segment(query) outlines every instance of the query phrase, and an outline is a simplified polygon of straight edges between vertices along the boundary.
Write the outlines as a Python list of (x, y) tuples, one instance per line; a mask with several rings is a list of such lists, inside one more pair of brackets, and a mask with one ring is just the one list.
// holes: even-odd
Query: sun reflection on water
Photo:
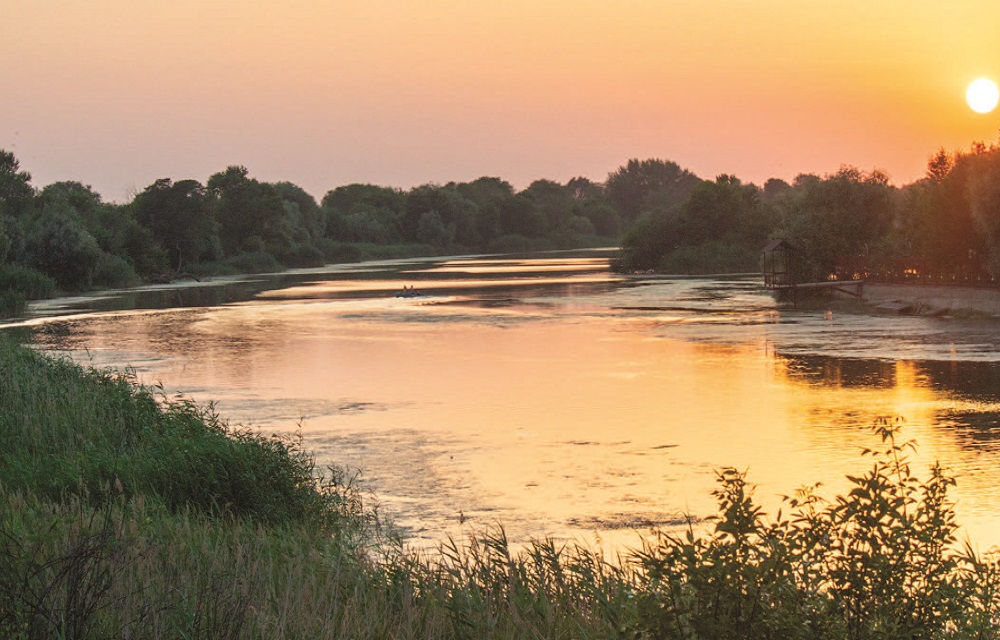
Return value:
[[(769, 509), (801, 485), (823, 482), (829, 494), (868, 464), (857, 452), (873, 443), (868, 428), (878, 416), (903, 416), (906, 437), (918, 440), (917, 470), (937, 459), (959, 474), (959, 518), (983, 545), (1000, 543), (1000, 446), (1000, 367), (988, 359), (994, 325), (875, 317), (829, 310), (779, 308), (752, 280), (624, 279), (610, 274), (590, 255), (577, 263), (565, 257), (543, 262), (485, 259), (384, 263), (370, 272), (359, 269), (315, 272), (210, 307), (165, 309), (154, 313), (105, 312), (44, 319), (35, 334), (41, 346), (66, 350), (95, 365), (134, 365), (144, 380), (203, 401), (213, 400), (224, 416), (271, 431), (301, 431), (321, 462), (355, 467), (416, 545), (427, 545), (501, 521), (514, 541), (545, 535), (593, 540), (612, 546), (631, 545), (651, 526), (674, 527), (711, 512), (715, 469), (726, 465), (746, 469)], [(409, 284), (446, 295), (400, 300), (390, 293)]]

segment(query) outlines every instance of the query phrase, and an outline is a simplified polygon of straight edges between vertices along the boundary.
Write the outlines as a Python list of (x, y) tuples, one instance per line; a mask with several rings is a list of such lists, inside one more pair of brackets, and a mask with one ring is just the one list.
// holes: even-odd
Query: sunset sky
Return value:
[(977, 115), (965, 104), (965, 87), (979, 76), (1000, 80), (1000, 1), (922, 0), (603, 0), (370, 0), (0, 0), (0, 148), (13, 151), (38, 187), (61, 179), (89, 183), (108, 200), (124, 200), (159, 177), (204, 179), (231, 164), (243, 164), (260, 180), (291, 180), (317, 197), (342, 183), (365, 182), (402, 187), (498, 175), (521, 189), (537, 177), (565, 181), (579, 174), (599, 181), (630, 157), (671, 159), (707, 179), (726, 172), (760, 184), (771, 176), (790, 180), (801, 172), (828, 173), (845, 164), (886, 170), (897, 185), (922, 176), (928, 156), (941, 147), (951, 150), (998, 138), (1000, 111)]

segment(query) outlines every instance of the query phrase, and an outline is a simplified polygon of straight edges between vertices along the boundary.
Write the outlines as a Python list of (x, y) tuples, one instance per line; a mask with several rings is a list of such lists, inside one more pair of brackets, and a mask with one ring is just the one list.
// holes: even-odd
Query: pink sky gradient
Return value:
[(1000, 4), (994, 1), (842, 0), (835, 2), (712, 0), (533, 1), (293, 0), (0, 0), (0, 147), (14, 152), (39, 187), (57, 180), (80, 180), (111, 200), (124, 200), (160, 177), (204, 179), (231, 164), (243, 164), (260, 180), (291, 180), (319, 198), (329, 189), (354, 181), (404, 187), (497, 175), (522, 188), (537, 177), (565, 181), (580, 174), (599, 181), (630, 157), (671, 159), (703, 177), (729, 173), (759, 184), (771, 176), (790, 180), (800, 172), (830, 173), (843, 164), (886, 170), (898, 185), (918, 179), (934, 150), (967, 148), (974, 140), (996, 141), (1000, 114), (975, 115), (964, 102), (965, 87), (978, 76), (1000, 79)]

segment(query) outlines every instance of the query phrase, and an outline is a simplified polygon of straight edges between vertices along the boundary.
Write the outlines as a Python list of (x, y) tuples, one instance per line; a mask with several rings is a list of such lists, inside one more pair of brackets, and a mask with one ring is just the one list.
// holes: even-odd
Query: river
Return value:
[[(712, 513), (716, 469), (727, 465), (747, 471), (762, 503), (771, 510), (798, 487), (821, 481), (827, 497), (846, 486), (844, 476), (870, 467), (859, 451), (876, 443), (869, 429), (879, 415), (905, 418), (904, 437), (918, 441), (913, 465), (920, 475), (937, 459), (959, 477), (955, 494), (959, 519), (980, 549), (1000, 543), (1000, 325), (998, 320), (883, 316), (845, 305), (779, 306), (753, 278), (621, 277), (608, 271), (608, 250), (516, 256), (459, 257), (363, 263), (182, 285), (161, 285), (34, 304), (26, 321), (39, 347), (93, 366), (131, 367), (143, 383), (161, 385), (166, 394), (211, 403), (227, 419), (271, 432), (299, 432), (320, 462), (360, 471), (359, 481), (414, 546), (432, 546), (450, 536), (459, 539), (500, 523), (514, 542), (544, 536), (614, 547), (633, 546), (654, 527), (674, 528)], [(401, 299), (393, 294), (412, 285), (423, 295)]]

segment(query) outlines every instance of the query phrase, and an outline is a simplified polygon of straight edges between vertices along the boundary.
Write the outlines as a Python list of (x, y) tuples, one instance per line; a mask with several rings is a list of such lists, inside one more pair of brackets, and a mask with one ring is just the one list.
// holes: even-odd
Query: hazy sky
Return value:
[(706, 178), (729, 172), (749, 181), (835, 171), (843, 164), (886, 170), (898, 185), (922, 176), (928, 157), (941, 146), (951, 150), (998, 138), (1000, 111), (978, 116), (964, 102), (965, 87), (978, 76), (1000, 79), (1000, 3), (995, 0), (604, 0), (0, 0), (0, 147), (14, 152), (39, 187), (57, 180), (80, 180), (111, 200), (121, 200), (160, 177), (203, 179), (231, 164), (245, 164), (255, 178), (294, 181), (319, 198), (329, 189), (355, 181), (400, 187), (497, 175), (521, 188), (537, 177), (563, 181), (580, 174), (599, 181), (630, 157), (670, 159)]

